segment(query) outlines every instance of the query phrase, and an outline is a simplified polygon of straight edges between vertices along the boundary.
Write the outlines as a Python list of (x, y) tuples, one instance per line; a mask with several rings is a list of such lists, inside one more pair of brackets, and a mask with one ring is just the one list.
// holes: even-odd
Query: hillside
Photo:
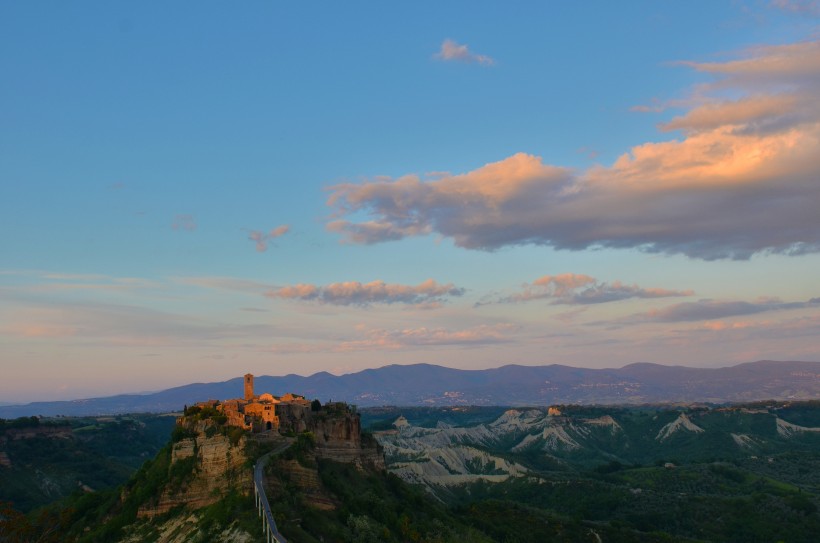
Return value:
[(154, 457), (167, 441), (174, 424), (174, 417), (147, 415), (130, 415), (113, 417), (44, 419), (28, 418), (7, 421), (0, 419), (0, 501), (12, 501), (15, 507), (23, 511), (28, 511), (78, 492), (92, 492), (112, 488), (128, 479), (145, 461)]
[[(650, 364), (634, 364), (618, 369), (588, 369), (557, 365), (541, 366), (507, 366), (485, 370), (460, 370), (427, 364), (395, 365), (338, 376), (323, 372), (308, 377), (289, 375), (281, 377), (260, 376), (255, 379), (260, 387), (270, 390), (298, 390), (310, 397), (347, 402), (361, 406), (398, 405), (497, 405), (520, 406), (565, 403), (634, 404), (661, 402), (701, 402), (724, 403), (773, 399), (794, 400), (820, 398), (820, 362), (761, 361), (722, 368), (710, 369)], [(241, 385), (240, 378), (219, 383), (197, 383), (150, 394), (117, 396), (62, 402), (43, 402), (13, 406), (0, 406), (0, 417), (9, 418), (36, 415), (90, 415), (135, 412), (173, 412), (205, 398), (223, 398), (231, 396)]]
[[(29, 534), (53, 534), (42, 541), (183, 543), (189, 541), (264, 542), (250, 486), (250, 468), (258, 457), (273, 450), (262, 479), (278, 529), (291, 543), (329, 541), (543, 542), (550, 541), (604, 543), (695, 542), (811, 542), (820, 529), (820, 402), (766, 402), (713, 408), (703, 405), (613, 407), (565, 405), (542, 408), (465, 407), (384, 407), (354, 411), (344, 404), (328, 403), (298, 419), (282, 413), (282, 431), (254, 431), (228, 426), (218, 409), (195, 407), (179, 420), (170, 442), (120, 489), (77, 494), (26, 520), (7, 510), (0, 511), (12, 525), (29, 529)], [(374, 430), (374, 436), (361, 431), (362, 424)], [(386, 471), (377, 442), (384, 448)]]
[(558, 406), (547, 409), (449, 408), (382, 408), (364, 411), (363, 418), (384, 448), (388, 469), (407, 482), (419, 484), (443, 501), (458, 506), (465, 515), (492, 502), (501, 507), (518, 504), (559, 515), (646, 532), (662, 532), (678, 537), (709, 541), (812, 541), (820, 528), (820, 402), (766, 402), (713, 409), (699, 405), (622, 407)]

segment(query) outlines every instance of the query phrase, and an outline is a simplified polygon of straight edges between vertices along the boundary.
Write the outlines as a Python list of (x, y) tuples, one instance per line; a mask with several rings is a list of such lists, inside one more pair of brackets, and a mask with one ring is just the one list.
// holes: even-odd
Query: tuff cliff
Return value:
[(252, 479), (251, 460), (246, 453), (247, 438), (243, 431), (232, 434), (223, 431), (224, 427), (212, 420), (186, 420), (182, 417), (171, 449), (167, 481), (160, 494), (139, 508), (137, 517), (151, 517), (165, 513), (176, 506), (183, 505), (190, 509), (198, 509), (217, 502), (232, 489), (246, 496), (252, 491)]
[(329, 402), (322, 405), (316, 402), (312, 404), (277, 404), (277, 414), (281, 420), (279, 431), (293, 436), (307, 432), (312, 434), (313, 448), (312, 454), (319, 459), (326, 459), (355, 465), (360, 469), (385, 470), (383, 448), (368, 434), (363, 434), (361, 428), (361, 417), (354, 407), (342, 402)]
[(385, 470), (383, 448), (368, 434), (362, 434), (360, 416), (356, 413), (351, 411), (345, 406), (334, 409), (326, 406), (311, 418), (308, 425), (309, 431), (315, 436), (315, 453), (317, 458), (352, 464), (361, 469)]

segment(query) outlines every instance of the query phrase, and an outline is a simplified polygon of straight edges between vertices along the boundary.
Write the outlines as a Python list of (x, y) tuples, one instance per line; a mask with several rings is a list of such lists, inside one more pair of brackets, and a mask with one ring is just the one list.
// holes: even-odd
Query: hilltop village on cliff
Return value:
[(244, 377), (244, 398), (235, 398), (222, 401), (216, 400), (209, 400), (197, 403), (194, 407), (200, 409), (214, 409), (226, 417), (225, 425), (239, 427), (253, 432), (278, 431), (284, 432), (288, 431), (299, 432), (307, 430), (307, 423), (311, 409), (317, 410), (321, 405), (314, 406), (302, 396), (288, 393), (278, 398), (267, 392), (257, 396), (254, 392), (254, 376), (247, 373)]
[[(316, 435), (317, 442), (328, 447), (356, 448), (360, 447), (361, 433), (360, 418), (355, 406), (340, 402), (327, 402), (323, 405), (317, 400), (309, 401), (303, 396), (291, 393), (278, 397), (266, 392), (257, 396), (254, 391), (254, 376), (248, 373), (244, 377), (244, 397), (221, 401), (212, 399), (195, 404), (192, 409), (199, 411), (207, 409), (221, 415), (221, 425), (238, 427), (256, 434), (276, 432), (290, 435), (313, 431)], [(187, 416), (178, 419), (178, 424), (185, 424)], [(186, 415), (192, 411), (186, 408)]]

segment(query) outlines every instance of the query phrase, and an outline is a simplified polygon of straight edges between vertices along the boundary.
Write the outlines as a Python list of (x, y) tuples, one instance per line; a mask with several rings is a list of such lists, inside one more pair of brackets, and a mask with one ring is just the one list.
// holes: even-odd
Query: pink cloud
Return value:
[(271, 240), (281, 237), (290, 231), (290, 225), (281, 225), (271, 230), (268, 234), (260, 230), (252, 230), (249, 234), (248, 239), (255, 242), (255, 247), (258, 252), (264, 252), (268, 249), (268, 245)]
[(477, 345), (506, 342), (511, 340), (508, 336), (510, 332), (515, 331), (517, 327), (510, 324), (498, 324), (494, 325), (483, 325), (471, 328), (458, 330), (451, 330), (443, 328), (429, 328), (425, 327), (388, 330), (384, 329), (364, 329), (365, 339), (342, 342), (334, 349), (343, 352), (347, 351), (393, 349), (416, 347), (455, 345)]
[[(501, 298), (489, 303), (518, 303), (541, 299), (549, 299), (555, 304), (578, 305), (600, 304), (634, 298), (644, 298), (642, 299), (690, 296), (694, 293), (690, 290), (684, 291), (655, 288), (643, 288), (636, 285), (625, 285), (618, 281), (610, 283), (597, 281), (595, 278), (581, 274), (566, 273), (557, 275), (546, 275), (535, 280), (530, 284), (525, 284), (520, 292)], [(477, 305), (486, 305), (485, 302)]]
[(326, 286), (320, 286), (308, 284), (300, 284), (278, 288), (265, 293), (269, 298), (292, 299), (307, 301), (317, 301), (321, 303), (335, 305), (352, 305), (367, 306), (375, 303), (386, 304), (400, 303), (409, 304), (421, 304), (433, 302), (439, 302), (447, 297), (460, 296), (464, 293), (464, 289), (455, 286), (451, 283), (443, 284), (438, 283), (431, 278), (417, 285), (410, 285), (390, 284), (378, 280), (367, 283), (362, 283), (355, 281), (332, 283)]
[(488, 56), (484, 55), (476, 54), (470, 51), (467, 45), (459, 44), (453, 40), (449, 39), (445, 39), (442, 43), (439, 51), (433, 57), (443, 61), (458, 61), (468, 63), (476, 63), (489, 66), (494, 64), (494, 60)]
[(11, 336), (31, 338), (63, 338), (76, 336), (78, 332), (77, 328), (67, 325), (35, 323), (19, 323), (4, 328), (6, 334)]

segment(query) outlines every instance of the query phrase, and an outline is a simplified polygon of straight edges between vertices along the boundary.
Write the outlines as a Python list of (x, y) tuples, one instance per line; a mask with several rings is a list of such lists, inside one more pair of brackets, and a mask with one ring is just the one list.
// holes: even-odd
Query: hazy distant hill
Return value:
[[(708, 369), (642, 363), (629, 365), (619, 369), (586, 369), (559, 365), (539, 366), (510, 365), (488, 370), (461, 370), (426, 364), (388, 366), (340, 376), (322, 372), (307, 377), (292, 375), (280, 377), (260, 376), (256, 377), (256, 390), (279, 394), (295, 392), (311, 398), (344, 401), (362, 406), (397, 405), (499, 405), (512, 406), (575, 403), (625, 404), (661, 402), (743, 402), (764, 399), (820, 399), (820, 362), (760, 361), (722, 368)], [(116, 396), (73, 401), (43, 402), (14, 406), (0, 406), (0, 419), (34, 415), (81, 415), (138, 412), (159, 412), (180, 410), (184, 405), (211, 398), (220, 399), (242, 396), (242, 377), (223, 382), (191, 384), (149, 394)]]

